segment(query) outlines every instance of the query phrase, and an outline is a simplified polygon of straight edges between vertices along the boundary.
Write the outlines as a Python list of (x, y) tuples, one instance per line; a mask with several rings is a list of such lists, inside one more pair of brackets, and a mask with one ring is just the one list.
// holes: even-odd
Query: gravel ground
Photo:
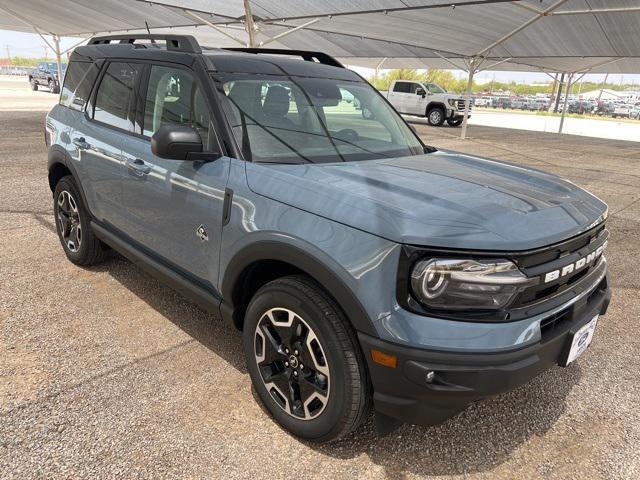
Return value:
[(637, 334), (640, 330), (639, 277), (634, 261), (640, 254), (640, 144), (471, 126), (471, 141), (458, 141), (459, 129), (418, 127), (420, 134), (435, 146), (471, 152), (554, 171), (595, 192), (610, 204), (612, 240), (608, 251), (615, 297), (608, 313), (600, 322), (592, 348), (574, 365), (568, 369), (554, 368), (519, 389), (477, 405), (439, 427), (405, 426), (386, 438), (376, 435), (371, 418), (361, 430), (334, 444), (313, 446), (292, 438), (274, 424), (253, 395), (241, 351), (239, 333), (210, 316), (116, 255), (99, 268), (81, 269), (67, 262), (55, 235), (42, 134), (44, 112), (0, 112), (0, 310), (0, 478), (424, 478), (442, 476), (457, 478), (567, 478), (640, 479), (640, 349)]

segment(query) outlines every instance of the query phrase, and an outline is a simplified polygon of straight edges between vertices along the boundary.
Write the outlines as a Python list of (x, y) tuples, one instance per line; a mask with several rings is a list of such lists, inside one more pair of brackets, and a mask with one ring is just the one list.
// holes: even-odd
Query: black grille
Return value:
[[(514, 307), (524, 307), (544, 300), (561, 293), (585, 277), (598, 267), (601, 259), (597, 258), (583, 267), (569, 274), (562, 276), (557, 280), (551, 283), (543, 283), (544, 274), (557, 269), (561, 270), (564, 266), (572, 263), (596, 250), (607, 241), (608, 232), (603, 226), (595, 232), (589, 232), (561, 246), (555, 248), (548, 252), (532, 253), (533, 258), (527, 257), (518, 259), (518, 264), (528, 277), (540, 277), (540, 283), (522, 292), (515, 302)], [(539, 263), (533, 263), (537, 260), (546, 260)], [(524, 269), (522, 264), (527, 265)], [(563, 263), (562, 259), (567, 259)]]
[(540, 325), (541, 335), (543, 341), (550, 336), (553, 332), (571, 319), (571, 308), (566, 309), (548, 317), (541, 321)]

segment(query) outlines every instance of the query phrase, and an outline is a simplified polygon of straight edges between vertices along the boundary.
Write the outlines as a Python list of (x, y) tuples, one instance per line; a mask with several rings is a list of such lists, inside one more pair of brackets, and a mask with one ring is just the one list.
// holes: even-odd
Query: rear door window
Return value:
[(408, 82), (396, 82), (394, 86), (394, 92), (401, 93), (409, 93), (411, 88), (411, 84)]
[(134, 88), (137, 77), (142, 69), (140, 64), (114, 62), (109, 65), (101, 81), (97, 91), (93, 116), (94, 120), (125, 130), (133, 131), (133, 123), (134, 111), (132, 107), (134, 102)]
[(89, 62), (81, 62), (73, 61), (69, 66), (64, 78), (64, 82), (60, 98), (60, 104), (79, 111), (83, 109), (88, 100), (93, 86), (100, 70), (100, 64)]

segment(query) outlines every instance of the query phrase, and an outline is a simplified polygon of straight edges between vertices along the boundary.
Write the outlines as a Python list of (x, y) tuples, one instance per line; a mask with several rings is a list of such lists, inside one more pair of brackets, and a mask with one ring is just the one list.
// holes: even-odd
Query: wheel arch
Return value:
[(57, 184), (63, 176), (71, 175), (74, 179), (81, 196), (83, 203), (91, 216), (92, 216), (88, 203), (87, 204), (85, 193), (76, 170), (72, 163), (68, 158), (68, 154), (60, 145), (52, 145), (49, 150), (48, 159), (48, 182), (52, 193), (54, 192)]
[(231, 320), (238, 329), (242, 330), (246, 308), (253, 295), (263, 285), (280, 277), (293, 274), (305, 274), (317, 282), (337, 303), (351, 323), (355, 330), (375, 334), (374, 328), (364, 308), (352, 290), (331, 267), (342, 268), (330, 263), (336, 263), (325, 258), (321, 259), (302, 248), (282, 241), (270, 239), (258, 241), (245, 246), (235, 254), (225, 269), (220, 290), (222, 296), (221, 313), (224, 318)]
[(426, 110), (426, 115), (428, 115), (430, 111), (434, 109), (435, 108), (440, 108), (444, 111), (446, 112), (446, 108), (443, 102), (431, 102), (427, 105)]

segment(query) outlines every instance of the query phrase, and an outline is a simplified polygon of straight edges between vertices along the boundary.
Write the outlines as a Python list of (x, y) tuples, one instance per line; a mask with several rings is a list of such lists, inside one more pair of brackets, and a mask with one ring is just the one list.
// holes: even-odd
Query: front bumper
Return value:
[[(567, 354), (572, 334), (596, 315), (605, 315), (611, 296), (611, 292), (606, 275), (589, 294), (576, 301), (560, 314), (554, 314), (552, 323), (549, 318), (541, 320), (542, 328), (541, 339), (536, 343), (516, 350), (477, 353), (437, 351), (403, 346), (359, 333), (359, 339), (367, 360), (374, 391), (374, 405), (378, 414), (403, 422), (424, 425), (435, 425), (459, 413), (472, 403), (512, 389), (527, 382), (540, 373), (561, 362)], [(373, 362), (371, 355), (372, 348), (388, 354), (397, 355), (397, 368), (389, 368)], [(427, 373), (436, 372), (432, 382), (427, 382)]]

